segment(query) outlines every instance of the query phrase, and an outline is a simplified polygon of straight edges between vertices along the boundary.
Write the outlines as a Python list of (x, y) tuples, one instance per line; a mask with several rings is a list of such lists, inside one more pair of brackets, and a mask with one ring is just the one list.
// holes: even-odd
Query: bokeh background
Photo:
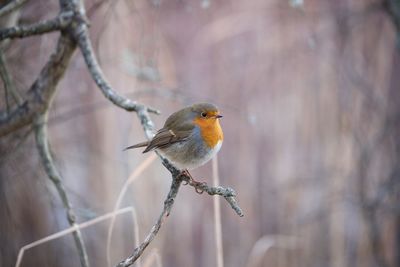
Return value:
[[(224, 143), (218, 156), (220, 183), (235, 188), (245, 216), (240, 219), (221, 198), (222, 237), (224, 265), (230, 267), (290, 266), (327, 267), (331, 266), (378, 267), (400, 266), (400, 219), (399, 200), (400, 170), (400, 62), (395, 13), (389, 13), (398, 1), (346, 0), (255, 0), (249, 1), (193, 0), (189, 1), (143, 0), (89, 1), (85, 2), (91, 24), (90, 33), (101, 65), (109, 81), (119, 93), (159, 109), (163, 114), (151, 116), (159, 129), (168, 115), (178, 109), (195, 102), (213, 102), (219, 106), (224, 116), (221, 123), (225, 133)], [(104, 98), (91, 79), (81, 56), (77, 50), (59, 89), (50, 112), (49, 133), (53, 152), (80, 223), (112, 211), (124, 182), (151, 156), (138, 151), (122, 152), (124, 147), (144, 140), (145, 136), (136, 115), (118, 108)], [(14, 266), (19, 249), (27, 244), (68, 227), (63, 207), (57, 194), (42, 168), (31, 131), (24, 129), (1, 139), (0, 182), (0, 266)], [(141, 266), (187, 267), (217, 266), (212, 197), (196, 194), (191, 187), (182, 187), (171, 214), (154, 241), (143, 255)], [(131, 214), (116, 217), (111, 248), (111, 263), (116, 264), (133, 250), (135, 238), (143, 239), (159, 215), (171, 181), (170, 175), (157, 158), (130, 185), (120, 207), (135, 207), (139, 231), (136, 237)], [(4, 49), (5, 58), (18, 91), (26, 92), (55, 47), (58, 32), (37, 37), (10, 41)], [(71, 234), (26, 251), (21, 266), (79, 266), (79, 260)], [(83, 234), (92, 266), (107, 266), (106, 247), (109, 220), (84, 229)], [(58, 1), (30, 0), (14, 14), (18, 23), (25, 24), (56, 16), (59, 10)], [(213, 183), (210, 163), (192, 172), (198, 179)], [(5, 108), (3, 95), (0, 104)]]

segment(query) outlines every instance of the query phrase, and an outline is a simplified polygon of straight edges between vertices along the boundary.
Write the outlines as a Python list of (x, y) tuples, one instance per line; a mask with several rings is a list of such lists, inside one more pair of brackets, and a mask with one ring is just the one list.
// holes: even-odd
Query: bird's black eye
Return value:
[(204, 119), (207, 115), (207, 113), (206, 112), (202, 112), (201, 115)]

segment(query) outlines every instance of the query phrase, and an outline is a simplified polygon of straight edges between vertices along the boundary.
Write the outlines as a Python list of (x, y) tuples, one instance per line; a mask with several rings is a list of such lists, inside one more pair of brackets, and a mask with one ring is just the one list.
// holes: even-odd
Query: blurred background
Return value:
[[(250, 1), (181, 0), (89, 0), (84, 2), (91, 22), (90, 33), (100, 63), (109, 81), (119, 93), (161, 110), (162, 115), (151, 115), (159, 129), (169, 114), (182, 107), (195, 102), (212, 102), (219, 106), (224, 116), (221, 122), (226, 137), (218, 157), (220, 184), (234, 188), (245, 215), (242, 219), (221, 199), (222, 236), (224, 265), (230, 267), (287, 267), (291, 266), (324, 267), (334, 266), (375, 267), (400, 266), (400, 216), (399, 211), (400, 159), (400, 47), (398, 38), (400, 10), (398, 1), (346, 0), (254, 0)], [(91, 79), (79, 51), (77, 50), (59, 87), (50, 113), (49, 135), (56, 163), (60, 170), (79, 222), (84, 222), (112, 211), (125, 180), (150, 160), (140, 150), (122, 151), (124, 147), (144, 140), (145, 136), (136, 115), (118, 108), (104, 98)], [(48, 179), (39, 160), (32, 131), (26, 128), (0, 139), (0, 266), (14, 266), (18, 252), (23, 246), (69, 227), (63, 206), (53, 184)], [(192, 187), (182, 186), (171, 214), (143, 256), (141, 266), (192, 267), (217, 266), (212, 196), (196, 194)], [(169, 173), (156, 158), (130, 184), (119, 207), (134, 207), (139, 230), (135, 236), (133, 216), (127, 213), (116, 217), (111, 243), (110, 257), (112, 265), (129, 255), (135, 246), (135, 238), (143, 239), (159, 215), (171, 181)], [(16, 88), (22, 93), (26, 92), (55, 48), (58, 32), (45, 35), (10, 41), (2, 51)], [(25, 251), (21, 266), (79, 266), (79, 259), (71, 234)], [(91, 266), (106, 266), (107, 232), (111, 221), (107, 220), (84, 229), (83, 234)], [(27, 24), (56, 16), (59, 11), (58, 1), (30, 0), (2, 23)], [(212, 183), (212, 163), (207, 164), (191, 173), (198, 179)], [(5, 98), (1, 96), (1, 109), (7, 108)]]

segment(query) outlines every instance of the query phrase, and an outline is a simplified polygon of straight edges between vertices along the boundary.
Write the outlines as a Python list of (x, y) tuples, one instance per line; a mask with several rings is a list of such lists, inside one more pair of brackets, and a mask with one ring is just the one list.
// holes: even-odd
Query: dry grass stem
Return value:
[[(114, 212), (118, 209), (127, 190), (130, 184), (136, 180), (154, 161), (158, 157), (154, 154), (152, 154), (144, 160), (135, 170), (124, 183), (119, 193), (116, 201), (114, 207)], [(110, 225), (108, 229), (107, 240), (107, 266), (111, 266), (111, 258), (110, 251), (112, 235), (115, 221), (115, 216), (111, 220)], [(136, 213), (135, 216), (134, 222), (135, 234), (135, 246), (139, 246), (139, 232)]]
[(291, 236), (273, 235), (266, 235), (256, 241), (251, 251), (247, 262), (246, 267), (256, 267), (261, 266), (262, 261), (265, 255), (269, 250), (269, 249), (273, 247), (277, 247), (287, 249), (293, 248), (297, 246), (297, 239)]
[(150, 252), (143, 264), (143, 267), (151, 267), (155, 262), (155, 266), (160, 267), (162, 267), (161, 258), (160, 254), (158, 250), (158, 249), (155, 248), (150, 251)]
[(26, 251), (32, 248), (51, 241), (77, 231), (93, 225), (103, 221), (125, 213), (134, 211), (132, 207), (125, 207), (127, 208), (120, 209), (114, 212), (111, 212), (98, 217), (80, 224), (76, 224), (73, 226), (66, 229), (45, 237), (34, 242), (28, 244), (24, 246), (19, 250), (15, 267), (20, 267), (25, 251)]
[[(218, 267), (222, 267), (224, 266), (223, 255), (222, 232), (221, 213), (220, 198), (215, 197), (213, 198), (214, 214), (214, 229), (215, 233), (216, 251), (216, 266)], [(219, 183), (218, 163), (218, 159), (217, 156), (215, 156), (212, 161), (213, 184), (216, 187)]]

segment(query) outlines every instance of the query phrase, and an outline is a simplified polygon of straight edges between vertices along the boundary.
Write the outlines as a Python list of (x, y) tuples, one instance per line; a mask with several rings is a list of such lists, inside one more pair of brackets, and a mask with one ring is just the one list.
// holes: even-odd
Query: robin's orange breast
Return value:
[(198, 125), (200, 129), (201, 136), (208, 147), (213, 148), (221, 141), (223, 140), (223, 134), (222, 129), (217, 118), (201, 119), (203, 118), (197, 118), (195, 119), (194, 120), (194, 124)]

